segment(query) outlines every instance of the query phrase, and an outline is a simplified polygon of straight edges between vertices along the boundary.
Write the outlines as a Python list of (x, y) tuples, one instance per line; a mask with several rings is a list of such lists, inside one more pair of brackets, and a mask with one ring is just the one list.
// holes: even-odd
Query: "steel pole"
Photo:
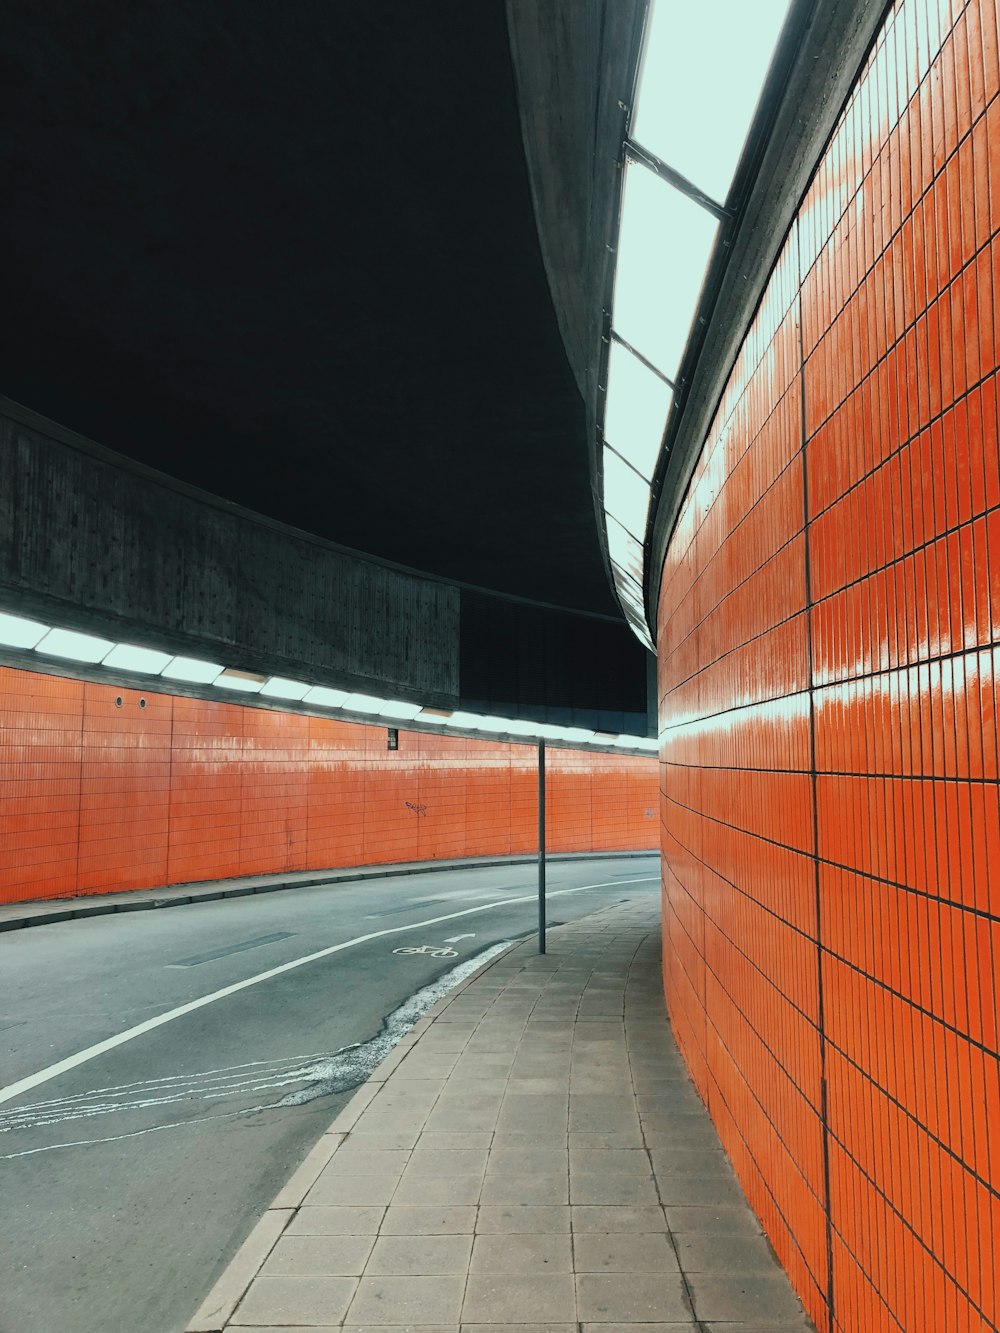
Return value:
[(545, 955), (546, 949), (546, 808), (545, 785), (545, 741), (540, 739), (538, 746), (538, 952)]

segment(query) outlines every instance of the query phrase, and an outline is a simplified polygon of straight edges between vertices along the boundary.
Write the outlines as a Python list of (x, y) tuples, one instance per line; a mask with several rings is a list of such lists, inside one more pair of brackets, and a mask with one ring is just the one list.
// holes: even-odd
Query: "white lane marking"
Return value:
[[(230, 985), (158, 1015), (63, 1059), (37, 1072), (0, 1089), (0, 1104), (10, 1100), (144, 1034), (217, 1001), (260, 983), (318, 960), (367, 942), (390, 935), (421, 929), (449, 920), (521, 902), (535, 901), (538, 894), (530, 894), (469, 908), (411, 924), (372, 932), (300, 957)], [(656, 881), (660, 876), (646, 876), (592, 884), (548, 892), (548, 898), (607, 887)]]
[(462, 940), (466, 938), (475, 938), (475, 933), (471, 933), (467, 934), (462, 934), (446, 938), (443, 942), (447, 944), (460, 942)]

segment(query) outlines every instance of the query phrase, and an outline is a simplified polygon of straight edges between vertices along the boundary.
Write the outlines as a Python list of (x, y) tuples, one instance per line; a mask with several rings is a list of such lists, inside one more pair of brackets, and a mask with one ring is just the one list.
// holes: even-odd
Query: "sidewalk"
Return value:
[(647, 1333), (803, 1333), (813, 1329), (748, 1208), (672, 1041), (663, 1010), (657, 910), (643, 904), (616, 905), (550, 932), (547, 954), (539, 957), (534, 940), (516, 945), (454, 991), (406, 1037), (345, 1108), (275, 1200), (188, 1327), (190, 1333), (414, 1329), (418, 1333), (608, 1333), (641, 1327)]

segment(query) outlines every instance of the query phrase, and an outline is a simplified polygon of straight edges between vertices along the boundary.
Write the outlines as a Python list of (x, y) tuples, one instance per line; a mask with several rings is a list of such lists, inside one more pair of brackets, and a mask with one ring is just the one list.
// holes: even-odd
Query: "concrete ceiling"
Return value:
[(427, 571), (563, 606), (617, 615), (601, 562), (591, 491), (585, 407), (563, 346), (543, 268), (530, 195), (502, 0), (384, 0), (383, 4), (249, 0), (9, 0), (0, 47), (5, 195), (0, 224), (6, 278), (0, 338), (0, 392), (163, 472), (325, 538)]

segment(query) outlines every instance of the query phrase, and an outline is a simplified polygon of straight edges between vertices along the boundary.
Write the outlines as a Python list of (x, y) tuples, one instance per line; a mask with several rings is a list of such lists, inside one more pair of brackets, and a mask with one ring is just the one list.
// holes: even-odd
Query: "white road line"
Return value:
[[(300, 957), (165, 1012), (93, 1045), (18, 1081), (0, 1089), (0, 1105), (146, 1033), (228, 996), (312, 962), (378, 938), (425, 928), (446, 921), (522, 902), (535, 901), (538, 894), (529, 894), (466, 909), (407, 925), (375, 931)], [(647, 876), (585, 885), (574, 888), (550, 891), (547, 898), (607, 887), (656, 881), (659, 876)]]

